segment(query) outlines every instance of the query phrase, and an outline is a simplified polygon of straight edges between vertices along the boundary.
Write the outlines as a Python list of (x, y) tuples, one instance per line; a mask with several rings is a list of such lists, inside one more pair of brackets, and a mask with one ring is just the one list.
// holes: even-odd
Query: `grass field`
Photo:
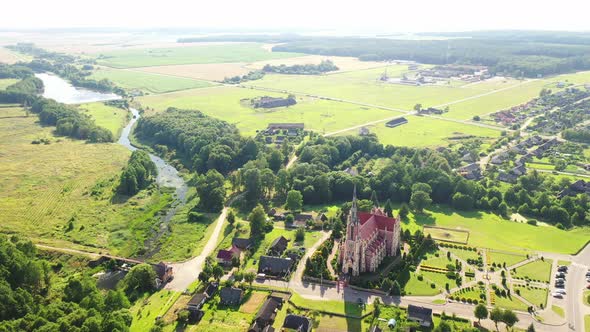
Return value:
[(552, 305), (552, 311), (553, 311), (558, 315), (563, 318), (565, 318), (565, 312), (563, 308), (559, 306), (555, 305)]
[(30, 57), (26, 56), (13, 52), (10, 50), (6, 48), (0, 46), (0, 63), (4, 63), (11, 64), (15, 63), (19, 61), (24, 61), (30, 59)]
[(481, 256), (475, 251), (467, 250), (452, 248), (445, 248), (453, 254), (460, 258), (464, 260), (466, 260), (471, 259), (476, 260)]
[(548, 259), (543, 260), (538, 260), (524, 265), (516, 269), (511, 271), (513, 277), (517, 277), (521, 279), (528, 279), (547, 283), (550, 281), (551, 273), (551, 267), (552, 261)]
[(538, 288), (522, 286), (518, 286), (514, 285), (514, 291), (519, 290), (522, 297), (534, 305), (540, 308), (545, 308), (547, 302), (548, 290), (543, 288)]
[(19, 81), (17, 80), (19, 79), (0, 79), (0, 90), (3, 90), (7, 87)]
[(95, 103), (83, 104), (79, 106), (83, 113), (90, 115), (95, 121), (97, 125), (105, 128), (111, 131), (116, 139), (118, 138), (122, 129), (125, 125), (127, 121), (128, 115), (128, 111), (115, 107), (111, 107), (99, 102)]
[[(428, 117), (414, 116), (405, 116), (409, 123), (397, 127), (391, 128), (386, 127), (385, 122), (367, 126), (371, 132), (376, 134), (382, 144), (390, 144), (396, 146), (425, 147), (433, 147), (443, 145), (447, 145), (452, 142), (459, 142), (461, 137), (471, 136), (475, 136), (487, 138), (495, 138), (500, 136), (501, 131), (492, 129), (437, 119)], [(343, 132), (342, 135), (356, 134), (358, 130)]]
[(590, 296), (590, 291), (588, 290), (587, 290), (583, 292), (583, 301), (586, 306), (590, 306), (590, 300), (589, 302)]
[(138, 300), (135, 303), (130, 309), (133, 320), (130, 329), (131, 332), (139, 332), (148, 331), (154, 324), (156, 317), (163, 316), (179, 297), (182, 293), (166, 290), (162, 290)]
[(436, 226), (466, 230), (470, 232), (469, 246), (509, 251), (524, 251), (531, 250), (564, 253), (570, 254), (575, 252), (587, 242), (589, 231), (585, 229), (576, 229), (569, 231), (560, 230), (554, 227), (537, 227), (521, 223), (506, 221), (493, 214), (482, 212), (457, 212), (446, 206), (432, 206), (426, 215), (410, 215), (408, 220), (403, 221), (402, 227), (413, 232), (425, 225)]
[(253, 291), (247, 301), (240, 306), (239, 310), (244, 313), (253, 314), (251, 313), (256, 313), (259, 307), (261, 306), (268, 294), (268, 293), (265, 292)]
[(503, 266), (505, 262), (506, 267), (509, 267), (513, 265), (526, 259), (526, 256), (523, 255), (494, 251), (489, 250), (486, 254), (489, 256), (489, 260), (490, 264), (494, 263), (497, 265)]
[(343, 129), (369, 121), (392, 117), (401, 113), (365, 107), (346, 103), (310, 98), (298, 98), (298, 104), (293, 106), (261, 111), (248, 106), (248, 99), (267, 95), (272, 96), (280, 96), (281, 94), (231, 87), (214, 87), (157, 95), (147, 96), (136, 99), (143, 105), (160, 111), (172, 106), (187, 109), (197, 109), (211, 116), (225, 120), (236, 125), (244, 135), (255, 135), (256, 130), (265, 129), (269, 122), (304, 122), (307, 129), (312, 129), (322, 133)]
[(436, 240), (440, 240), (444, 241), (455, 242), (466, 244), (468, 241), (469, 233), (465, 231), (461, 231), (452, 229), (445, 229), (432, 227), (424, 226), (423, 231), (425, 235), (431, 235), (432, 238)]
[[(130, 255), (139, 249), (154, 223), (156, 212), (167, 205), (169, 197), (156, 191), (143, 191), (134, 197), (126, 200), (113, 194), (121, 169), (127, 162), (130, 152), (118, 144), (93, 144), (52, 135), (52, 128), (38, 126), (36, 116), (27, 117), (20, 108), (0, 108), (0, 174), (0, 213), (2, 220), (1, 231), (25, 234), (34, 240), (46, 244), (73, 247), (85, 246), (91, 250), (107, 249), (113, 254)], [(47, 138), (51, 144), (31, 144), (32, 140)]]
[(495, 303), (497, 307), (500, 307), (504, 309), (517, 310), (521, 311), (526, 312), (528, 308), (526, 304), (520, 300), (513, 296), (509, 297), (495, 296)]
[(584, 318), (585, 332), (590, 332), (590, 315), (585, 315)]
[(438, 251), (435, 253), (429, 253), (426, 255), (426, 259), (422, 259), (420, 263), (422, 265), (433, 267), (435, 267), (445, 269), (448, 264), (454, 264), (454, 260), (453, 259), (449, 260), (444, 252)]
[(120, 68), (126, 68), (185, 64), (208, 63), (245, 62), (249, 62), (281, 58), (289, 58), (301, 55), (296, 53), (276, 52), (270, 52), (264, 49), (261, 44), (251, 43), (239, 43), (237, 44), (227, 44), (203, 45), (186, 47), (133, 49), (116, 51), (101, 53), (97, 58), (98, 63), (109, 67)]
[(135, 71), (139, 71), (156, 74), (167, 75), (175, 77), (213, 81), (221, 81), (227, 77), (240, 76), (248, 73), (250, 70), (245, 67), (246, 63), (203, 63), (201, 64), (195, 64), (173, 65), (160, 66), (142, 67), (135, 68)]
[(187, 78), (175, 77), (159, 74), (153, 74), (134, 70), (114, 69), (104, 69), (100, 68), (92, 73), (91, 77), (98, 80), (103, 79), (108, 79), (124, 89), (135, 90), (139, 90), (148, 93), (155, 93), (153, 94), (182, 90), (197, 88), (208, 87), (212, 85), (208, 82)]
[[(410, 276), (407, 282), (404, 287), (404, 289), (407, 295), (418, 296), (430, 296), (439, 294), (440, 290), (437, 288), (432, 288), (430, 284), (431, 282), (425, 279), (421, 281), (418, 279), (416, 273), (411, 272)], [(444, 287), (444, 283), (442, 286)]]

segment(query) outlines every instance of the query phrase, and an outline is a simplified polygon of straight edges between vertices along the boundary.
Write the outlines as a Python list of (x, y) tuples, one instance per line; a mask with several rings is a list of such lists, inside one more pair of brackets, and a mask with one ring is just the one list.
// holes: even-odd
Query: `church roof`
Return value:
[(361, 238), (366, 238), (370, 236), (376, 229), (383, 230), (393, 231), (395, 225), (397, 221), (396, 219), (381, 215), (374, 214), (363, 212), (359, 212), (358, 215), (361, 226), (360, 230)]

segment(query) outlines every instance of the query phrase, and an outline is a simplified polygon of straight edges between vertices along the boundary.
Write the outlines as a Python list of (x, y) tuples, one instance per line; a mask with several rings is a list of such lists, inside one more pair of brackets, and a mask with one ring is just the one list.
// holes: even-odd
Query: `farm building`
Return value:
[(406, 118), (402, 117), (401, 117), (399, 118), (398, 118), (391, 120), (388, 122), (386, 124), (387, 127), (392, 128), (408, 123), (408, 121)]

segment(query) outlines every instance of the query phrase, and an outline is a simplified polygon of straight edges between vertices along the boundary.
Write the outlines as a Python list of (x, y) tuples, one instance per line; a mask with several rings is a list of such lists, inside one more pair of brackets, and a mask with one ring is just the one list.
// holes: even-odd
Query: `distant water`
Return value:
[(114, 100), (122, 98), (114, 93), (103, 93), (82, 88), (75, 87), (65, 80), (58, 76), (51, 74), (43, 73), (41, 74), (35, 74), (35, 76), (43, 81), (44, 89), (43, 97), (51, 99), (66, 104), (77, 104), (101, 101)]

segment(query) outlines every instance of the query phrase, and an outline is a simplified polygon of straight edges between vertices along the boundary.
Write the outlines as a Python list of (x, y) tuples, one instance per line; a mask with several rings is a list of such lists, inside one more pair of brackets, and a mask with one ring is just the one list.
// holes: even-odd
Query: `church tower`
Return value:
[(358, 216), (358, 212), (356, 192), (356, 184), (354, 187), (352, 205), (348, 217), (347, 222), (346, 235), (342, 249), (342, 272), (358, 276), (360, 271), (362, 256), (361, 250), (360, 227), (361, 227), (360, 220)]

